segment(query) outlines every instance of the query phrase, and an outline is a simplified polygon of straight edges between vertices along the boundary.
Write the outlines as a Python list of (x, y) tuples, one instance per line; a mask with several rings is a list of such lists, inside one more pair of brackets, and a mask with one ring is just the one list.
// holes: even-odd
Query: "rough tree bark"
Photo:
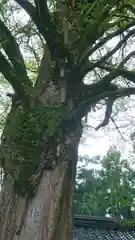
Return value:
[[(20, 192), (22, 185), (28, 184), (27, 179), (25, 182), (25, 172), (28, 165), (23, 170), (24, 177), (23, 179), (24, 183), (19, 183), (18, 187), (11, 183), (11, 179), (6, 179), (6, 175), (2, 187), (1, 197), (0, 218), (0, 232), (1, 240), (7, 239), (45, 239), (49, 240), (64, 239), (62, 240), (72, 239), (72, 202), (75, 180), (79, 141), (82, 133), (82, 127), (80, 119), (78, 119), (71, 132), (61, 132), (56, 135), (50, 136), (48, 138), (46, 131), (42, 135), (41, 141), (43, 147), (39, 154), (38, 165), (32, 178), (33, 182), (38, 182), (36, 189), (34, 192), (34, 196), (23, 196), (24, 193)], [(21, 139), (20, 138), (16, 141), (18, 134), (19, 124), (14, 117), (16, 112), (18, 111), (18, 107), (12, 105), (11, 112), (9, 113), (3, 134), (2, 143), (1, 157), (6, 159), (4, 162), (11, 158), (11, 154), (14, 152), (13, 160), (19, 160), (20, 156), (22, 159), (22, 154), (16, 154), (19, 148), (20, 144)], [(50, 92), (49, 87), (47, 90), (47, 102), (51, 97), (50, 101), (52, 104), (52, 94), (55, 95), (54, 92)], [(27, 145), (23, 148), (27, 151), (26, 157), (27, 159), (29, 145)], [(12, 169), (11, 174), (15, 173), (17, 169)], [(29, 151), (35, 151), (31, 147)], [(58, 98), (56, 98), (56, 104), (57, 104)], [(11, 131), (14, 127), (14, 132)], [(53, 102), (55, 99), (53, 95)], [(32, 138), (34, 141), (34, 136)], [(16, 127), (17, 131), (15, 131)]]
[[(35, 195), (27, 205), (27, 199), (18, 196), (13, 192), (7, 192), (5, 187), (2, 197), (1, 206), (1, 225), (0, 232), (1, 240), (7, 239), (46, 239), (50, 240), (63, 239), (63, 240), (72, 239), (72, 200), (74, 188), (76, 165), (76, 159), (77, 153), (78, 141), (80, 136), (77, 136), (78, 140), (67, 147), (74, 147), (75, 155), (73, 155), (74, 159), (72, 159), (69, 152), (73, 150), (71, 149), (63, 154), (63, 160), (55, 169), (48, 171), (44, 171), (39, 185)], [(75, 161), (73, 166), (71, 166), (73, 160)], [(66, 161), (69, 160), (69, 163)]]
[[(73, 214), (72, 207), (78, 151), (78, 146), (82, 132), (81, 119), (87, 115), (93, 105), (102, 99), (106, 99), (107, 104), (104, 122), (96, 128), (104, 127), (108, 122), (111, 116), (113, 103), (118, 97), (135, 94), (135, 87), (120, 88), (115, 84), (110, 83), (117, 77), (122, 76), (128, 79), (134, 84), (134, 79), (135, 73), (127, 70), (124, 65), (135, 53), (130, 54), (116, 67), (110, 65), (110, 58), (135, 32), (132, 28), (135, 23), (133, 18), (128, 19), (129, 13), (126, 17), (126, 21), (122, 28), (117, 27), (121, 21), (121, 8), (128, 8), (128, 11), (134, 12), (133, 6), (119, 4), (117, 0), (107, 4), (99, 1), (91, 2), (89, 6), (84, 2), (86, 9), (84, 12), (82, 6), (67, 0), (65, 3), (56, 1), (56, 14), (50, 13), (46, 1), (38, 0), (33, 1), (33, 5), (29, 2), (25, 0), (15, 0), (16, 3), (27, 12), (37, 28), (40, 35), (44, 41), (44, 54), (34, 87), (28, 76), (23, 57), (20, 51), (17, 41), (4, 22), (0, 19), (0, 45), (2, 49), (0, 52), (0, 71), (12, 86), (14, 90), (11, 109), (6, 122), (2, 136), (0, 150), (0, 164), (4, 172), (4, 177), (0, 199), (0, 240), (29, 240), (33, 239), (42, 240), (72, 240), (72, 222)], [(106, 42), (123, 33), (125, 33), (124, 38), (120, 40), (119, 44), (102, 57), (93, 62), (89, 60), (89, 56), (96, 52), (97, 49), (103, 46)], [(89, 85), (85, 85), (83, 81), (85, 74), (96, 69), (104, 69), (108, 72), (102, 79)], [(115, 12), (120, 11), (119, 21), (114, 22), (111, 16), (115, 16)], [(110, 31), (107, 37), (103, 34)], [(129, 31), (126, 35), (125, 31), (128, 29)]]

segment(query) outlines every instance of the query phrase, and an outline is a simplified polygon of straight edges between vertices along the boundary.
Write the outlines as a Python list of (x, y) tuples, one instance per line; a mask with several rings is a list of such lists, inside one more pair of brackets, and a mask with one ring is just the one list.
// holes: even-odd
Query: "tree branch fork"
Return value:
[[(107, 105), (104, 122), (96, 128), (98, 129), (106, 125), (111, 117), (112, 107), (114, 102), (117, 98), (127, 96), (135, 93), (135, 88), (124, 88), (118, 89), (116, 85), (115, 91), (112, 87), (111, 82), (119, 76), (126, 78), (133, 83), (135, 83), (135, 71), (128, 71), (124, 66), (131, 57), (134, 57), (135, 53), (134, 51), (129, 54), (119, 65), (117, 68), (112, 66), (108, 66), (107, 62), (110, 57), (114, 54), (122, 47), (125, 42), (135, 34), (135, 30), (130, 28), (134, 27), (135, 22), (134, 20), (118, 30), (100, 39), (97, 44), (90, 48), (88, 47), (79, 61), (78, 66), (73, 63), (71, 53), (65, 45), (64, 45), (51, 16), (48, 8), (46, 2), (41, 0), (35, 1), (35, 6), (26, 0), (19, 1), (19, 0), (14, 1), (21, 6), (29, 15), (33, 21), (46, 42), (51, 53), (53, 58), (57, 61), (61, 62), (61, 59), (65, 61), (66, 68), (71, 70), (73, 76), (77, 75), (78, 82), (72, 82), (71, 86), (77, 83), (77, 89), (80, 88), (80, 93), (78, 101), (80, 101), (77, 108), (73, 111), (72, 116), (82, 118), (91, 107), (91, 105), (96, 103), (102, 99), (107, 98)], [(25, 65), (24, 60), (19, 47), (15, 38), (2, 20), (0, 20), (0, 38), (1, 48), (6, 52), (7, 58), (0, 50), (0, 71), (9, 82), (12, 86), (15, 92), (17, 92), (21, 99), (19, 100), (29, 99), (34, 92), (34, 88), (27, 74)], [(98, 48), (102, 46), (106, 43), (112, 38), (117, 36), (123, 33), (128, 30), (128, 32), (125, 36), (110, 52), (103, 56), (100, 60), (95, 63), (91, 63), (88, 61), (89, 55), (94, 53)], [(96, 68), (104, 69), (109, 72), (101, 80), (86, 87), (82, 82), (84, 75)], [(83, 96), (83, 101), (80, 96), (83, 94), (84, 88), (85, 90), (86, 96)], [(68, 78), (67, 81), (74, 81)], [(98, 88), (98, 96), (96, 94)], [(43, 21), (45, 22), (43, 27)]]

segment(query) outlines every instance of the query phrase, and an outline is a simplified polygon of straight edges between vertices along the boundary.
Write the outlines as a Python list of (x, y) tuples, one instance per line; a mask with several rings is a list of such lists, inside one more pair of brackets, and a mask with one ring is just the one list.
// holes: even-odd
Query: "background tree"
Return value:
[[(1, 1), (0, 30), (0, 72), (11, 85), (14, 93), (8, 95), (12, 100), (11, 110), (7, 117), (1, 141), (0, 156), (0, 162), (4, 172), (4, 177), (1, 195), (0, 218), (0, 239), (31, 239), (68, 240), (72, 240), (72, 199), (74, 190), (78, 150), (78, 146), (83, 128), (81, 122), (99, 101), (103, 101), (106, 106), (105, 119), (96, 129), (106, 126), (111, 116), (113, 103), (118, 98), (135, 94), (134, 81), (135, 74), (129, 67), (129, 60), (134, 58), (135, 52), (131, 49), (129, 53), (123, 54), (129, 41), (134, 38), (135, 11), (133, 1), (109, 1), (104, 0), (88, 2), (68, 1), (53, 1), (49, 2), (38, 0), (32, 1)], [(114, 65), (113, 56), (119, 51), (123, 52)], [(106, 44), (112, 39), (116, 39), (116, 45), (111, 47)], [(90, 81), (87, 85), (84, 79), (89, 72)], [(120, 84), (119, 77), (125, 78), (125, 86)], [(18, 15), (22, 16), (20, 21), (13, 21)], [(22, 14), (26, 11), (25, 22)]]
[[(102, 157), (97, 156), (91, 159), (87, 156), (81, 157), (81, 162), (83, 162), (83, 166), (78, 171), (74, 202), (74, 210), (76, 214), (83, 215), (106, 216), (108, 213), (110, 217), (117, 217), (126, 219), (130, 218), (134, 218), (135, 214), (134, 210), (135, 204), (135, 194), (134, 181), (135, 171), (132, 166), (130, 159), (123, 159), (119, 151), (114, 148), (110, 148), (106, 156)], [(89, 170), (87, 167), (89, 163), (92, 166)]]

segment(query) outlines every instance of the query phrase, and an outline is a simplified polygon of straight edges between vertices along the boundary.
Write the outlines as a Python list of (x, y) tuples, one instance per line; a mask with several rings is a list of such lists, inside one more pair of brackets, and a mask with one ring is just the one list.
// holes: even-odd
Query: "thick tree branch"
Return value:
[(64, 46), (62, 37), (60, 35), (57, 30), (54, 22), (49, 12), (47, 5), (48, 4), (44, 2), (46, 1), (35, 1), (37, 4), (36, 8), (29, 2), (26, 0), (15, 0), (29, 15), (37, 27), (40, 33), (44, 38), (46, 41), (51, 53), (52, 57), (56, 60), (65, 58), (68, 64), (72, 66), (72, 59), (68, 50), (66, 46)]
[(52, 64), (50, 64), (51, 60), (50, 57), (50, 53), (48, 48), (46, 44), (44, 46), (44, 50), (43, 57), (41, 61), (40, 66), (38, 72), (38, 76), (36, 80), (36, 82), (34, 88), (36, 89), (37, 95), (41, 95), (41, 94), (46, 91), (45, 90), (47, 87), (50, 80), (50, 77), (52, 68)]
[(94, 96), (95, 97), (90, 97), (88, 100), (84, 101), (74, 110), (73, 111), (70, 116), (69, 119), (65, 120), (62, 121), (61, 126), (62, 130), (65, 131), (72, 132), (74, 131), (76, 127), (78, 122), (84, 117), (85, 117), (87, 113), (91, 110), (92, 105), (94, 105), (99, 101), (102, 99), (108, 98), (108, 100), (106, 112), (104, 120), (97, 128), (97, 130), (101, 127), (105, 126), (109, 121), (110, 117), (111, 119), (112, 107), (115, 100), (121, 97), (128, 96), (135, 94), (135, 88), (121, 88), (114, 91), (108, 91), (100, 92), (102, 93)]
[(16, 73), (9, 62), (6, 59), (2, 53), (0, 51), (0, 71), (7, 80), (12, 86), (14, 90), (18, 95), (21, 101), (23, 102), (28, 99), (27, 90), (25, 93), (24, 88), (24, 87), (22, 82), (20, 78), (16, 75)]
[(39, 17), (40, 17), (43, 22), (45, 18), (46, 20), (47, 15), (46, 17), (46, 12), (49, 17), (48, 5), (47, 7), (47, 1), (46, 0), (42, 1), (44, 0), (35, 0), (36, 10), (37, 13)]
[(32, 87), (32, 84), (27, 75), (27, 74), (24, 62), (23, 57), (21, 53), (18, 45), (15, 39), (7, 27), (4, 23), (4, 22), (0, 20), (0, 42), (1, 46), (4, 50), (12, 64), (17, 76), (19, 77), (22, 82), (22, 84), (21, 86), (26, 89), (26, 88), (31, 87)]
[(99, 93), (101, 94), (96, 95), (93, 97), (91, 97), (87, 100), (82, 102), (78, 107), (73, 113), (73, 115), (72, 113), (73, 118), (79, 119), (84, 117), (86, 113), (86, 109), (90, 108), (90, 106), (95, 104), (102, 99), (109, 98), (117, 99), (121, 97), (133, 95), (135, 94), (135, 88), (121, 88), (115, 91), (106, 91)]
[(116, 72), (117, 72), (117, 76), (121, 76), (134, 83), (135, 83), (135, 71), (130, 71), (123, 68), (119, 68), (119, 71), (117, 68), (110, 66), (102, 66), (101, 64), (100, 68), (105, 70), (111, 73), (109, 74), (107, 75), (112, 75), (110, 74)]
[(87, 101), (89, 99), (94, 97), (95, 96), (99, 95), (104, 92), (112, 91), (116, 91), (118, 88), (119, 87), (115, 84), (110, 82), (116, 77), (112, 74), (107, 74), (103, 79), (95, 83), (88, 85), (84, 85), (86, 84), (82, 83), (80, 92), (78, 105), (82, 102)]

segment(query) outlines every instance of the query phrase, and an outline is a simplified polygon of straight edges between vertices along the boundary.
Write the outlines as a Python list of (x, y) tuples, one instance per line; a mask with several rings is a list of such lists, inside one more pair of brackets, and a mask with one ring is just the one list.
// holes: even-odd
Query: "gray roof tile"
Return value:
[(90, 217), (92, 218), (85, 217), (87, 218), (81, 217), (77, 217), (77, 215), (74, 219), (73, 238), (73, 240), (135, 240), (135, 228), (132, 224), (132, 227), (128, 225), (121, 224), (119, 220), (117, 219), (98, 218)]

